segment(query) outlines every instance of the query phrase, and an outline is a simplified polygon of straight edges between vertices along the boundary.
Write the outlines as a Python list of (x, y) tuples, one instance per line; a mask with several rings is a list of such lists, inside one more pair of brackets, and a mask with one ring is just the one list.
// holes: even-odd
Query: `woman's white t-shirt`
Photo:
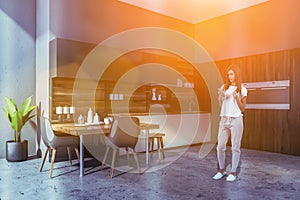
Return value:
[[(234, 92), (237, 88), (237, 86), (229, 86), (229, 87), (225, 92), (225, 97), (222, 103), (221, 109), (220, 116), (234, 117), (238, 117), (242, 115), (242, 113), (238, 106), (238, 105), (233, 95)], [(247, 96), (247, 89), (243, 86), (241, 86), (241, 95), (240, 92), (238, 94), (240, 99), (241, 99), (246, 96)]]

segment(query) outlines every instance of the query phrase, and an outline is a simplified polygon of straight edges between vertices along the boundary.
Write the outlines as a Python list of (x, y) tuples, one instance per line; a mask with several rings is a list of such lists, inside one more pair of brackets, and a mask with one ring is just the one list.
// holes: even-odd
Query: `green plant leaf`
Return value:
[(5, 100), (7, 112), (6, 111), (9, 120), (11, 123), (12, 119), (12, 116), (15, 111), (17, 111), (17, 106), (14, 100), (10, 98), (6, 97), (5, 96)]
[[(25, 124), (31, 119), (37, 115), (35, 114), (30, 116), (27, 116), (23, 117), (23, 124)], [(29, 115), (31, 113), (27, 114)]]
[(11, 120), (11, 118), (9, 116), (7, 111), (3, 108), (2, 109), (4, 113), (8, 119), (10, 122)]
[(23, 117), (24, 116), (30, 111), (30, 108), (32, 111), (31, 107), (35, 108), (34, 107), (36, 106), (30, 106), (32, 100), (32, 96), (29, 97), (23, 101), (23, 102), (19, 110)]
[(31, 106), (32, 96), (31, 96), (24, 100), (20, 108), (21, 109), (18, 109), (17, 105), (13, 99), (6, 97), (5, 96), (6, 107), (6, 111), (3, 107), (2, 109), (5, 114), (9, 120), (14, 131), (14, 134), (15, 142), (20, 142), (21, 138), (21, 131), (24, 125), (31, 119), (37, 115), (34, 114), (30, 116), (31, 112), (37, 107), (35, 106)]
[(17, 111), (15, 111), (12, 116), (12, 120), (11, 124), (13, 129), (14, 129), (15, 133), (16, 133), (20, 132), (22, 128), (24, 125), (21, 113)]
[(27, 113), (21, 113), (23, 117), (23, 121), (25, 125), (25, 121), (29, 121), (27, 119), (30, 115), (32, 111), (37, 107), (35, 106), (30, 106), (30, 108), (25, 112)]

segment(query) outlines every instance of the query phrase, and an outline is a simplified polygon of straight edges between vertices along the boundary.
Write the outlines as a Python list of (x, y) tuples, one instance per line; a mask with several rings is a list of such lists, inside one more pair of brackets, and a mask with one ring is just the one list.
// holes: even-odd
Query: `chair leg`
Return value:
[(160, 143), (161, 139), (162, 138), (158, 137), (156, 139), (157, 143), (158, 155), (159, 162), (161, 159), (161, 141)]
[(113, 149), (113, 154), (111, 167), (110, 174), (110, 178), (114, 177), (113, 176), (114, 166), (116, 157), (117, 149)]
[(67, 150), (70, 164), (71, 167), (72, 165), (71, 151), (70, 146), (67, 146)]
[(154, 139), (152, 136), (149, 141), (150, 141), (149, 150), (151, 154), (151, 158), (152, 158), (154, 149)]
[(160, 141), (160, 145), (163, 157), (164, 160), (165, 158), (164, 147), (163, 138), (161, 138)]
[(50, 178), (52, 178), (52, 174), (54, 163), (55, 158), (56, 154), (56, 149), (53, 149), (52, 152), (51, 166), (50, 169)]
[(151, 138), (148, 138), (148, 149), (150, 153), (151, 150)]
[(139, 174), (141, 174), (141, 170), (137, 156), (135, 149), (132, 149), (133, 154), (137, 167)]
[(77, 155), (78, 162), (80, 162), (80, 156), (78, 148), (79, 147), (75, 147), (76, 157)]
[(128, 147), (125, 147), (126, 154), (127, 158), (128, 166), (130, 166), (130, 161), (129, 156)]
[(50, 147), (46, 147), (46, 149), (42, 162), (40, 169), (40, 172), (42, 172), (43, 167), (47, 156), (50, 149)]
[(107, 146), (104, 157), (102, 161), (101, 170), (104, 168), (105, 164), (109, 151), (110, 148), (108, 147)]

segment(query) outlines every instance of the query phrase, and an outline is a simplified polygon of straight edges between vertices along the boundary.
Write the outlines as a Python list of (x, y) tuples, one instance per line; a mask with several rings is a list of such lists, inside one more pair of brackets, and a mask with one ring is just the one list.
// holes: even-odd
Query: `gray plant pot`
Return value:
[(6, 160), (10, 162), (15, 162), (24, 161), (28, 159), (28, 142), (29, 141), (25, 140), (21, 142), (7, 141), (6, 144)]

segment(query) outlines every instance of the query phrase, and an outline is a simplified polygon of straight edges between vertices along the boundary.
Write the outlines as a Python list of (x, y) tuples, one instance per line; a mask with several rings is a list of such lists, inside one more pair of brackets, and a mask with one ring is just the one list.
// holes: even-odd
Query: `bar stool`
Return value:
[(152, 155), (152, 153), (154, 149), (154, 139), (156, 139), (157, 143), (157, 147), (159, 160), (161, 160), (161, 157), (160, 152), (162, 152), (163, 158), (163, 159), (165, 158), (164, 149), (163, 138), (165, 135), (165, 133), (157, 133), (153, 134), (150, 134), (149, 137), (149, 142), (148, 146), (149, 148), (149, 152), (151, 152), (151, 157)]

